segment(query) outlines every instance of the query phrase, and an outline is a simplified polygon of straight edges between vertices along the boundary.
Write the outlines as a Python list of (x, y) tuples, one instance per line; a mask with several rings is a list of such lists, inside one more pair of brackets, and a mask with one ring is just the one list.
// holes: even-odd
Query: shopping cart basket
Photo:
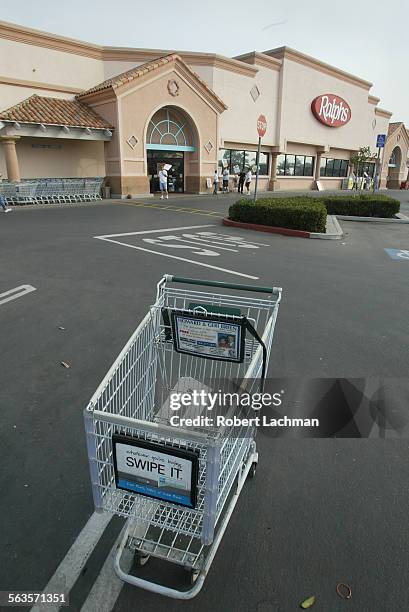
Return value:
[[(158, 284), (156, 300), (119, 355), (84, 411), (87, 445), (94, 503), (97, 511), (112, 513), (127, 518), (122, 539), (116, 554), (115, 571), (122, 580), (150, 591), (180, 599), (190, 599), (200, 591), (247, 476), (253, 475), (258, 460), (254, 427), (175, 427), (172, 420), (171, 394), (207, 389), (208, 381), (218, 379), (241, 380), (250, 390), (265, 377), (281, 295), (281, 288), (216, 282), (165, 275)], [(122, 569), (121, 561), (125, 548), (134, 551), (136, 564), (142, 565), (152, 556), (183, 566), (190, 574), (191, 586), (187, 591), (171, 588), (127, 573)], [(204, 408), (189, 406), (189, 414), (195, 416)], [(215, 333), (219, 342), (211, 341)]]

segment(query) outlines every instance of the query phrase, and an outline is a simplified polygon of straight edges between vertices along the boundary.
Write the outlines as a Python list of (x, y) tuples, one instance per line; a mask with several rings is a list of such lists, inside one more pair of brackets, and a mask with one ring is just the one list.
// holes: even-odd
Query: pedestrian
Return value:
[[(5, 214), (12, 211), (12, 209), (8, 207), (7, 206), (6, 201), (4, 196), (0, 193), (0, 206)], [(0, 184), (2, 175), (0, 173)]]
[(213, 195), (218, 195), (219, 178), (218, 174), (218, 170), (216, 169), (214, 173), (213, 180)]
[(379, 189), (380, 178), (379, 173), (376, 173), (374, 179), (374, 191), (378, 191)]
[(161, 194), (160, 199), (164, 199), (164, 193), (167, 200), (168, 198), (168, 173), (166, 169), (162, 168), (159, 173), (159, 178), (160, 190)]
[(243, 189), (245, 180), (245, 173), (243, 169), (242, 169), (239, 174), (238, 177), (238, 193), (243, 193)]
[(223, 192), (224, 192), (228, 193), (229, 189), (229, 181), (230, 177), (228, 168), (226, 167), (223, 171)]
[(371, 182), (371, 178), (369, 174), (365, 173), (365, 186), (366, 190), (370, 190)]
[(248, 168), (247, 172), (245, 176), (245, 184), (247, 191), (247, 195), (250, 195), (250, 189), (252, 178), (252, 173), (251, 168)]

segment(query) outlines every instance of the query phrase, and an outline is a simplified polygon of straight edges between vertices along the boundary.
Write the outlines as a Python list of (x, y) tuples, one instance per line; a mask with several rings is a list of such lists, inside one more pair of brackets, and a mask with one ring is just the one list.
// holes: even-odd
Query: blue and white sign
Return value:
[(117, 488), (162, 500), (193, 508), (196, 503), (198, 472), (198, 456), (195, 452), (184, 449), (169, 447), (163, 444), (149, 442), (135, 438), (114, 434), (112, 439), (113, 443), (115, 476)]
[(376, 147), (379, 148), (384, 148), (385, 146), (386, 138), (386, 134), (378, 134), (377, 136)]
[(409, 250), (399, 249), (388, 249), (386, 248), (384, 249), (387, 253), (393, 260), (400, 261), (409, 261)]

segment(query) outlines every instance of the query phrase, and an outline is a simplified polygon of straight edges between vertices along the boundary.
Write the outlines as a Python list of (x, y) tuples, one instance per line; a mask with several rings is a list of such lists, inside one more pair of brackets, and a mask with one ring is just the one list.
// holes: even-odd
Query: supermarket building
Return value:
[[(380, 100), (371, 93), (372, 83), (287, 47), (249, 53), (233, 58), (210, 53), (109, 47), (86, 43), (0, 21), (0, 172), (11, 181), (51, 177), (104, 177), (116, 196), (149, 194), (156, 190), (158, 168), (164, 163), (173, 164), (172, 185), (175, 192), (207, 192), (216, 167), (229, 167), (232, 174), (256, 163), (257, 136), (256, 124), (260, 113), (266, 117), (268, 128), (262, 143), (260, 189), (316, 189), (318, 180), (322, 189), (337, 189), (351, 170), (350, 158), (360, 147), (369, 146), (375, 153), (377, 134), (388, 134), (381, 171), (381, 187), (396, 187), (407, 178), (408, 134), (403, 123), (389, 124), (392, 113), (379, 107)], [(375, 173), (375, 163), (367, 167), (368, 174)]]

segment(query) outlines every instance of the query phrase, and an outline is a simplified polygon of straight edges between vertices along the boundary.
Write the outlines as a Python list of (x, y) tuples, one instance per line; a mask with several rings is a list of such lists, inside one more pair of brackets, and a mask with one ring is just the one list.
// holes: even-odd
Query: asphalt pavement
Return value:
[[(0, 590), (43, 590), (93, 512), (83, 428), (82, 411), (110, 365), (154, 299), (156, 282), (166, 273), (217, 280), (271, 284), (284, 288), (272, 352), (270, 375), (280, 377), (406, 377), (409, 365), (407, 312), (409, 260), (393, 260), (384, 249), (409, 249), (409, 225), (341, 222), (346, 236), (340, 241), (307, 240), (222, 227), (221, 220), (235, 195), (214, 197), (157, 199), (67, 207), (23, 208), (0, 217), (0, 335), (2, 348), (0, 378), (2, 468), (0, 510)], [(407, 611), (409, 606), (405, 575), (409, 562), (407, 515), (409, 464), (408, 439), (379, 440), (275, 440), (259, 435), (260, 465), (255, 479), (247, 483), (201, 593), (191, 602), (175, 602), (124, 585), (110, 610), (196, 610), (291, 611), (308, 595), (317, 595), (316, 610)], [(91, 604), (84, 604), (121, 527), (121, 519), (114, 519), (72, 586), (70, 610), (92, 610)], [(211, 235), (226, 241), (225, 248), (206, 255), (191, 242)], [(22, 285), (31, 285), (36, 290), (2, 304), (2, 294)], [(334, 592), (337, 582), (347, 582), (353, 590), (352, 600), (344, 601)], [(252, 248), (226, 250), (231, 238), (249, 242)], [(393, 192), (402, 199), (402, 212), (409, 213), (406, 192)], [(164, 571), (154, 563), (144, 572)]]

